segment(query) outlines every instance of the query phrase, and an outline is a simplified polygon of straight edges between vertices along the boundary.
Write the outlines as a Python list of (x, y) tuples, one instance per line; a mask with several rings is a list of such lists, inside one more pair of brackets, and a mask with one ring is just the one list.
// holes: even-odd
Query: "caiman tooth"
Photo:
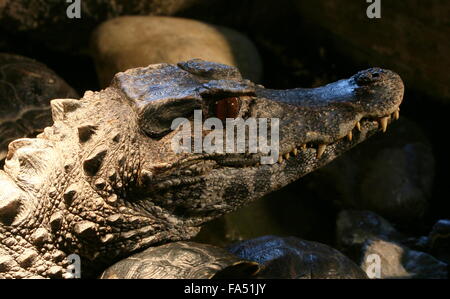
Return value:
[(94, 176), (98, 172), (102, 165), (104, 159), (107, 153), (107, 149), (103, 147), (101, 147), (87, 158), (83, 163), (83, 168), (86, 175), (90, 176)]
[(379, 123), (383, 133), (386, 132), (388, 124), (388, 121), (390, 117), (388, 116), (384, 117), (383, 117), (379, 119)]
[(306, 144), (302, 144), (301, 147), (302, 150), (304, 150), (308, 147), (307, 146)]
[(288, 153), (287, 152), (284, 156), (284, 157), (287, 161), (290, 157), (290, 154)]
[(66, 119), (65, 118), (66, 113), (71, 112), (75, 110), (80, 107), (81, 103), (80, 104), (79, 100), (73, 99), (55, 99), (50, 102), (52, 114), (52, 119), (55, 121), (62, 120)]
[(398, 120), (400, 116), (400, 109), (399, 109), (392, 114), (394, 120)]
[(317, 153), (317, 159), (320, 159), (324, 152), (325, 152), (327, 145), (325, 144), (320, 144), (319, 146), (318, 144)]
[(81, 143), (87, 142), (95, 132), (97, 128), (96, 126), (92, 125), (86, 125), (78, 127), (78, 133), (79, 139)]
[(292, 152), (296, 157), (298, 155), (298, 151), (297, 148), (294, 148)]
[(348, 141), (352, 141), (353, 136), (352, 131), (349, 131), (347, 135), (347, 137)]
[(359, 121), (358, 121), (355, 126), (356, 126), (357, 129), (360, 133), (361, 131), (361, 125)]
[(278, 158), (278, 163), (280, 163), (281, 164), (283, 160), (283, 157), (280, 155)]

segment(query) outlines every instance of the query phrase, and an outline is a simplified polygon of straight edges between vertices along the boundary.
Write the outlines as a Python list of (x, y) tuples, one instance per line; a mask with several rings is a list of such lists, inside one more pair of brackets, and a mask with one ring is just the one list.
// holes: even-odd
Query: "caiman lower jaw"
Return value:
[(385, 133), (389, 124), (393, 121), (398, 120), (400, 116), (400, 110), (399, 107), (396, 111), (389, 115), (384, 116), (379, 118), (370, 118), (366, 117), (357, 122), (352, 130), (348, 132), (346, 136), (331, 143), (312, 142), (304, 143), (300, 145), (291, 147), (291, 150), (284, 151), (280, 153), (278, 159), (277, 163), (281, 163), (286, 160), (289, 160), (291, 156), (297, 156), (303, 151), (310, 149), (314, 150), (316, 154), (316, 158), (320, 159), (325, 152), (328, 147), (335, 144), (348, 142), (349, 148), (356, 144), (351, 144), (356, 133), (357, 134), (361, 134), (364, 130), (366, 134), (373, 129), (369, 127), (369, 123), (375, 125), (381, 131)]

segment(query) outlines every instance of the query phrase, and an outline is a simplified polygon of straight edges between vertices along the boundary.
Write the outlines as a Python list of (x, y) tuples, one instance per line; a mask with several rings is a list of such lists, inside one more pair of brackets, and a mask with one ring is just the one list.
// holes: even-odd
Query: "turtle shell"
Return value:
[(353, 278), (358, 279), (367, 278), (366, 273), (350, 259), (338, 251), (326, 245), (315, 242), (302, 240), (294, 237), (288, 237), (264, 236), (234, 244), (229, 247), (230, 252), (243, 259), (254, 261), (262, 265), (258, 278), (310, 279), (348, 279)]
[(222, 278), (252, 278), (259, 270), (259, 265), (254, 262), (243, 260), (229, 253), (225, 249), (210, 245), (192, 242), (175, 242), (155, 247), (151, 247), (126, 259), (120, 261), (113, 265), (103, 272), (100, 278), (105, 279), (197, 279)]
[(32, 59), (16, 55), (0, 53), (0, 162), (6, 156), (8, 144), (14, 140), (23, 137), (32, 137), (34, 136), (52, 123), (50, 105), (50, 100), (57, 98), (78, 98), (77, 93), (62, 79), (58, 75), (43, 64)]

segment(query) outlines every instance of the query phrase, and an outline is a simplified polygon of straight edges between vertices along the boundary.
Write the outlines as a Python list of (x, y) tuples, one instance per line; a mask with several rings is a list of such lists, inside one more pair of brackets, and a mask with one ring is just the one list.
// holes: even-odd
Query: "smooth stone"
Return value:
[(371, 267), (374, 265), (373, 255), (378, 256), (380, 262), (379, 267), (381, 279), (387, 279), (396, 278), (407, 279), (411, 278), (418, 279), (444, 279), (448, 278), (447, 264), (426, 253), (418, 251), (412, 250), (398, 243), (381, 240), (375, 240), (371, 239), (366, 242), (362, 249), (362, 257), (361, 268), (364, 269), (369, 276), (374, 272)]
[(384, 218), (370, 211), (344, 210), (338, 214), (336, 226), (336, 237), (338, 245), (338, 248), (348, 251), (353, 248), (362, 246), (367, 240), (375, 238), (384, 240), (401, 242), (407, 238), (395, 228)]
[[(337, 234), (336, 236), (338, 247), (345, 254), (360, 265), (370, 278), (446, 278), (448, 273), (447, 270), (447, 264), (437, 259), (428, 253), (421, 250), (427, 250), (427, 239), (419, 238), (409, 238), (398, 231), (385, 219), (375, 213), (368, 211), (347, 211), (339, 212), (337, 223)], [(415, 246), (414, 249), (409, 246)], [(417, 251), (416, 248), (422, 248)]]
[(102, 86), (108, 85), (115, 73), (132, 68), (145, 66), (158, 63), (176, 63), (195, 58), (226, 64), (238, 67), (245, 78), (258, 82), (261, 78), (262, 67), (259, 55), (255, 47), (249, 39), (240, 33), (228, 28), (208, 24), (199, 21), (181, 18), (148, 16), (128, 16), (113, 19), (101, 24), (92, 35), (92, 50), (100, 82)]

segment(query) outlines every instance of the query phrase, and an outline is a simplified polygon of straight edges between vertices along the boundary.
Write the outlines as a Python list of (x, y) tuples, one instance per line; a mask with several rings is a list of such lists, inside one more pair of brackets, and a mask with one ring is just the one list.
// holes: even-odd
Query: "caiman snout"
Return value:
[(355, 89), (356, 98), (362, 102), (360, 103), (362, 112), (368, 117), (383, 117), (397, 112), (399, 106), (402, 101), (404, 92), (404, 87), (403, 82), (399, 75), (392, 71), (379, 68), (372, 68), (357, 73), (349, 80), (353, 79), (357, 86)]
[[(294, 144), (282, 149), (282, 154), (294, 146), (302, 148), (309, 144), (322, 150), (316, 150), (319, 158), (325, 147), (347, 137), (350, 145), (353, 138), (357, 133), (363, 140), (368, 132), (378, 129), (385, 132), (390, 121), (399, 118), (399, 107), (403, 99), (404, 87), (402, 80), (399, 75), (392, 71), (379, 68), (371, 68), (360, 72), (347, 79), (340, 80), (318, 88), (300, 88), (284, 90), (257, 89), (256, 93), (260, 98), (279, 105), (288, 105), (292, 107), (280, 114), (280, 127), (284, 127), (282, 132), (291, 132), (290, 136), (284, 135), (285, 140), (289, 140)], [(272, 111), (276, 111), (275, 107), (265, 109)], [(279, 144), (287, 143), (283, 141)]]
[(382, 82), (386, 80), (388, 80), (393, 76), (391, 75), (396, 75), (396, 74), (390, 71), (379, 68), (373, 68), (360, 72), (354, 76), (357, 83), (357, 84), (361, 86), (371, 84), (371, 83)]

